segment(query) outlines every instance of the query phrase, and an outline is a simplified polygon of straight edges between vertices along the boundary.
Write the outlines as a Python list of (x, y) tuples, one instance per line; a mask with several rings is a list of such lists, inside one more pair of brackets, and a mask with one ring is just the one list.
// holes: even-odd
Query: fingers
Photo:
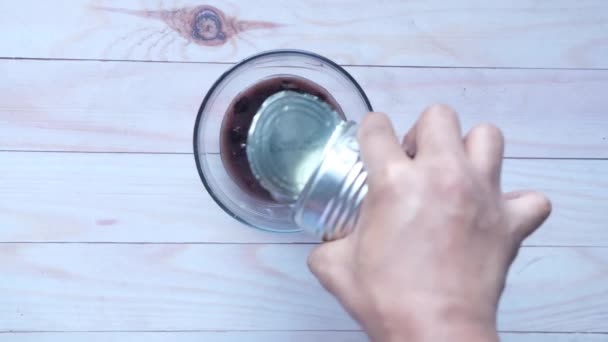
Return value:
[(487, 124), (482, 124), (471, 129), (464, 139), (465, 150), (467, 155), (473, 166), (482, 177), (489, 180), (491, 184), (500, 187), (500, 179), (504, 149), (504, 139), (501, 131), (495, 126)]
[(311, 271), (327, 291), (336, 295), (346, 290), (343, 290), (349, 286), (347, 280), (348, 274), (344, 265), (348, 265), (348, 260), (346, 256), (347, 247), (346, 238), (342, 239), (323, 243), (313, 249), (308, 258), (308, 266)]
[(408, 135), (412, 135), (407, 140), (413, 140), (416, 151), (416, 155), (449, 155), (453, 156), (462, 155), (464, 151), (462, 140), (460, 124), (456, 114), (450, 107), (443, 105), (434, 105), (426, 109)]
[(357, 134), (360, 147), (361, 157), (366, 168), (370, 178), (381, 171), (394, 162), (407, 160), (402, 150), (391, 123), (388, 117), (382, 113), (369, 113), (362, 122)]
[(545, 221), (551, 212), (552, 208), (551, 202), (544, 194), (533, 191), (519, 191), (504, 194), (502, 199), (505, 199), (505, 209), (510, 222), (511, 228), (513, 232), (520, 242), (531, 234)]

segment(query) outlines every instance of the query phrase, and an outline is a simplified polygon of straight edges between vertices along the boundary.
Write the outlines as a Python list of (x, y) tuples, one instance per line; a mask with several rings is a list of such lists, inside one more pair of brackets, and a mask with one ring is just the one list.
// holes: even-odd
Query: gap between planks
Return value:
[[(157, 152), (135, 151), (83, 151), (73, 150), (69, 151), (63, 150), (24, 150), (4, 149), (0, 149), (0, 153), (55, 153), (78, 154), (115, 154), (148, 155), (189, 155), (194, 156), (194, 153), (190, 152)], [(502, 158), (505, 160), (562, 160), (569, 161), (574, 160), (587, 161), (599, 161), (608, 160), (608, 158), (599, 157), (595, 158), (591, 157), (515, 157), (507, 156)], [(206, 155), (220, 155), (218, 151), (213, 153), (202, 153)]]
[[(286, 341), (295, 342), (325, 341), (340, 342), (359, 342), (370, 341), (362, 332), (354, 331), (350, 332), (334, 331), (267, 331), (261, 332), (239, 331), (218, 331), (216, 332), (120, 332), (112, 333), (83, 332), (49, 333), (6, 333), (15, 342), (42, 342), (59, 341), (64, 342), (75, 341), (106, 342), (170, 342), (178, 341), (185, 342), (198, 342), (202, 341), (213, 342), (234, 342), (249, 341), (282, 342)], [(499, 334), (502, 342), (605, 342), (606, 335), (599, 334), (555, 333), (503, 333)]]
[[(563, 67), (521, 67), (499, 66), (452, 66), (430, 65), (398, 65), (384, 64), (380, 65), (370, 64), (348, 64), (340, 63), (339, 65), (343, 67), (356, 68), (397, 68), (420, 69), (469, 69), (492, 70), (532, 70), (581, 71), (606, 71), (608, 68)], [(98, 59), (76, 58), (47, 58), (25, 57), (18, 57), (0, 56), (0, 60), (29, 61), (46, 61), (50, 62), (55, 61), (80, 62), (107, 62), (130, 63), (148, 63), (171, 64), (182, 64), (219, 65), (234, 66), (240, 62), (201, 61), (189, 61), (169, 60), (165, 61), (157, 60), (140, 60), (136, 59), (132, 60), (124, 59)]]
[[(228, 246), (235, 245), (255, 245), (259, 246), (270, 245), (319, 245), (322, 241), (316, 242), (299, 241), (289, 242), (216, 242), (212, 241), (208, 242), (198, 241), (157, 242), (133, 241), (125, 242), (115, 241), (0, 241), (0, 245), (22, 244), (41, 245), (97, 245), (154, 245), (159, 246), (168, 245), (224, 245)], [(521, 248), (574, 248), (588, 248), (601, 249), (608, 248), (608, 246), (586, 245), (544, 245), (524, 244)]]

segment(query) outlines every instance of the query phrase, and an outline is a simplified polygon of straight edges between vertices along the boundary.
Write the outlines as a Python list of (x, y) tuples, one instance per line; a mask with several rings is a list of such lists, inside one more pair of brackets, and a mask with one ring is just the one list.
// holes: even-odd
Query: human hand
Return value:
[(384, 114), (370, 113), (362, 123), (358, 135), (362, 158), (368, 173), (368, 193), (364, 201), (356, 228), (351, 234), (342, 239), (321, 244), (309, 256), (309, 267), (322, 284), (362, 326), (373, 341), (441, 341), (445, 340), (498, 341), (496, 330), (496, 311), (508, 270), (523, 240), (543, 223), (551, 211), (551, 204), (545, 196), (537, 192), (525, 191), (502, 194), (500, 180), (504, 144), (501, 132), (495, 126), (483, 125), (473, 128), (463, 140), (457, 116), (450, 108), (436, 104), (425, 111), (400, 145), (389, 120)]

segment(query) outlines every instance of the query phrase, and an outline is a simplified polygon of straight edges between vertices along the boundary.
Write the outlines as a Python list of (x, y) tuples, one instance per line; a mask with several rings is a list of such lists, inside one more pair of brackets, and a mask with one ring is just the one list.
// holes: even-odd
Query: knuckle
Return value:
[(310, 253), (307, 259), (307, 263), (310, 270), (315, 274), (320, 273), (323, 266), (327, 264), (327, 257), (323, 251), (320, 247), (317, 247)]
[(402, 162), (388, 161), (383, 169), (383, 178), (391, 185), (397, 185), (403, 177), (406, 170)]
[(552, 203), (550, 199), (543, 195), (538, 195), (542, 197), (541, 198), (539, 202), (539, 210), (544, 216), (548, 216), (552, 211)]
[(442, 194), (453, 200), (465, 200), (471, 196), (474, 190), (472, 182), (463, 170), (459, 168), (451, 168), (443, 172), (441, 176), (437, 178), (437, 186)]
[(357, 138), (360, 143), (364, 143), (370, 139), (379, 135), (383, 135), (390, 127), (390, 123), (387, 118), (385, 114), (381, 113), (375, 113), (371, 114), (368, 114), (363, 120), (360, 127), (357, 132)]
[(332, 293), (336, 291), (341, 279), (344, 278), (344, 263), (340, 260), (336, 260), (337, 256), (332, 247), (331, 247), (325, 243), (316, 247), (309, 255), (307, 261), (309, 269), (312, 273), (327, 290)]
[(387, 121), (389, 120), (386, 114), (381, 112), (371, 112), (364, 116), (364, 117), (361, 123), (361, 129), (365, 130), (367, 128), (372, 128), (378, 126), (382, 126), (386, 125)]
[(357, 132), (357, 138), (358, 142), (362, 145), (364, 145), (371, 139), (369, 138), (379, 134), (378, 129), (375, 127), (364, 126), (362, 125), (360, 129)]
[(430, 157), (426, 162), (426, 167), (427, 173), (439, 179), (445, 176), (461, 176), (464, 172), (463, 159), (460, 155), (446, 153), (444, 154), (439, 154)]
[(423, 116), (427, 119), (437, 119), (446, 118), (455, 119), (457, 116), (456, 112), (452, 108), (447, 105), (443, 104), (433, 104), (426, 109), (423, 113)]
[(376, 127), (367, 127), (363, 128), (363, 125), (357, 132), (357, 140), (361, 146), (366, 146), (376, 137), (382, 134), (382, 131), (380, 130)]
[(497, 126), (487, 123), (479, 124), (472, 128), (470, 134), (476, 137), (481, 137), (495, 142), (504, 143), (504, 136), (501, 130)]
[(393, 164), (389, 163), (390, 164), (378, 171), (376, 175), (368, 180), (369, 188), (369, 192), (366, 197), (370, 198), (369, 204), (375, 208), (382, 207), (398, 202), (404, 194), (403, 190), (405, 184), (405, 180), (408, 176), (405, 168), (397, 163)]
[(388, 161), (379, 171), (378, 173), (374, 175), (374, 184), (376, 189), (384, 194), (390, 195), (391, 194), (397, 193), (403, 180), (406, 175), (407, 170), (403, 163), (392, 161)]

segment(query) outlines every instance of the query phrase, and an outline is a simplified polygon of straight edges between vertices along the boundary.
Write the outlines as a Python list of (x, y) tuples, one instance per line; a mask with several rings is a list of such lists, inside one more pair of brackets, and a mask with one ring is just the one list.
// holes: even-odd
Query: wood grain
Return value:
[[(0, 154), (3, 167), (0, 183), (0, 241), (26, 241), (49, 242), (54, 241), (125, 242), (309, 242), (318, 240), (305, 234), (289, 234), (267, 233), (246, 227), (223, 212), (207, 194), (197, 173), (192, 155), (120, 154), (5, 152)], [(608, 199), (608, 161), (592, 160), (505, 160), (503, 190), (538, 189), (546, 192), (553, 202), (554, 212), (546, 224), (525, 242), (529, 245), (553, 245), (608, 246), (607, 213), (604, 209)]]
[[(192, 149), (192, 134), (196, 114), (203, 98), (210, 86), (228, 66), (201, 64), (43, 61), (6, 61), (0, 61), (0, 74), (6, 75), (0, 82), (2, 97), (0, 104), (0, 150), (153, 152), (190, 153)], [(460, 112), (465, 130), (480, 122), (493, 122), (503, 129), (507, 139), (506, 156), (515, 157), (585, 158), (608, 158), (608, 97), (604, 96), (608, 85), (608, 71), (456, 69), (384, 68), (352, 67), (348, 69), (367, 92), (375, 109), (390, 114), (399, 133), (406, 132), (422, 110), (431, 103), (448, 103)], [(217, 142), (217, 135), (207, 135), (210, 142)], [(359, 119), (363, 113), (354, 113), (350, 118)]]
[[(297, 331), (284, 332), (280, 331), (266, 332), (255, 332), (249, 331), (247, 332), (135, 332), (111, 333), (11, 333), (3, 334), (4, 338), (13, 342), (52, 342), (56, 341), (67, 342), (77, 341), (100, 342), (199, 342), (232, 342), (253, 341), (282, 342), (286, 341), (295, 342), (325, 341), (340, 342), (364, 342), (369, 341), (363, 332), (348, 332), (326, 331), (319, 332)], [(566, 334), (544, 333), (540, 334), (530, 333), (500, 333), (501, 342), (605, 342), (608, 336), (604, 334)]]
[[(608, 68), (608, 22), (605, 17), (608, 7), (604, 0), (592, 0), (577, 2), (563, 0), (539, 3), (533, 0), (518, 0), (507, 3), (476, 0), (452, 2), (448, 5), (443, 1), (385, 1), (377, 5), (362, 0), (322, 2), (311, 0), (286, 3), (278, 0), (265, 0), (235, 3), (227, 0), (199, 1), (151, 1), (127, 0), (118, 2), (102, 1), (67, 0), (44, 3), (34, 0), (0, 3), (0, 56), (9, 57), (223, 62), (235, 62), (253, 53), (268, 49), (295, 48), (316, 51), (344, 64), (489, 67)], [(202, 4), (213, 5), (228, 16), (233, 16), (240, 20), (269, 21), (281, 26), (273, 29), (248, 30), (216, 46), (199, 45), (190, 35), (194, 23), (174, 15), (169, 21), (159, 18), (173, 9), (182, 9)], [(176, 27), (181, 27), (186, 34), (180, 34)], [(22, 27), (27, 22), (27, 33)], [(115, 10), (99, 10), (104, 7)]]
[[(0, 331), (148, 331), (301, 330), (358, 330), (357, 326), (342, 310), (336, 301), (321, 288), (307, 269), (305, 260), (312, 246), (304, 245), (188, 245), (42, 244), (1, 244), (0, 254), (3, 261), (0, 265)], [(514, 332), (608, 332), (608, 248), (548, 248), (523, 248), (510, 272), (506, 291), (499, 308), (499, 330)]]

